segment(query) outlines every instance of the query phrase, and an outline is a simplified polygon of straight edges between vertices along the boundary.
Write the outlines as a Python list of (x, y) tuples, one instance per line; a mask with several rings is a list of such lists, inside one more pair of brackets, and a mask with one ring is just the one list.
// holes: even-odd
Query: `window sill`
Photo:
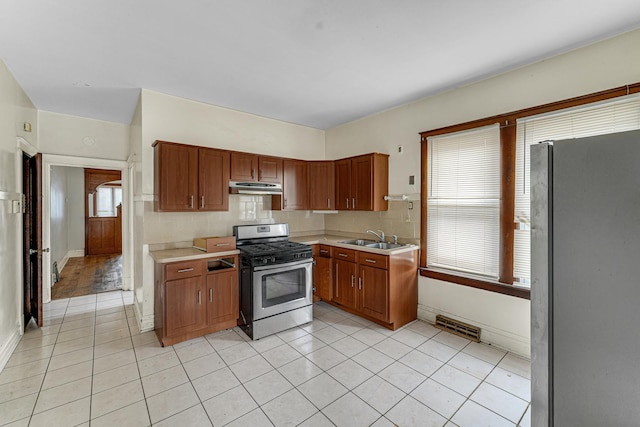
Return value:
[(525, 299), (530, 300), (530, 289), (505, 284), (457, 275), (441, 271), (432, 270), (424, 268), (420, 268), (420, 275), (426, 277), (480, 289)]

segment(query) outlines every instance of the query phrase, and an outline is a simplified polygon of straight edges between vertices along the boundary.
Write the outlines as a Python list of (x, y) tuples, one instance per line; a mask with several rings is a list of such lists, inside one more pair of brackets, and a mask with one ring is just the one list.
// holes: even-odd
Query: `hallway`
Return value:
[(60, 281), (55, 284), (51, 290), (52, 300), (88, 295), (122, 289), (122, 254), (114, 254), (110, 255), (102, 255), (78, 257), (70, 257), (60, 275)]

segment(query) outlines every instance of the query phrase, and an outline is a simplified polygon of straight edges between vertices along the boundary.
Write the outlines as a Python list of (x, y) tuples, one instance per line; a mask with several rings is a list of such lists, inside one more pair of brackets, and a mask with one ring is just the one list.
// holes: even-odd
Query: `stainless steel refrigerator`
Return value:
[(541, 426), (640, 426), (640, 130), (602, 136), (542, 143), (531, 147), (531, 236), (532, 288), (531, 292), (532, 326), (532, 426)]

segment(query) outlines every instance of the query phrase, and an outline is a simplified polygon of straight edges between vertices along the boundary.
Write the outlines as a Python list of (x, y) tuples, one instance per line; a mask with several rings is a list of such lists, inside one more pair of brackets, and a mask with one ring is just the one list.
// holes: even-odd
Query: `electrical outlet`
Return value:
[(408, 208), (409, 210), (413, 210), (413, 203), (414, 202), (410, 201), (408, 203)]
[(22, 213), (22, 211), (21, 202), (18, 200), (13, 200), (12, 203), (12, 213), (17, 214)]
[(415, 183), (415, 177), (414, 175), (410, 175), (409, 178), (409, 185), (414, 185)]
[(398, 154), (402, 154), (403, 152), (403, 147), (404, 146), (401, 145), (397, 146), (397, 152)]

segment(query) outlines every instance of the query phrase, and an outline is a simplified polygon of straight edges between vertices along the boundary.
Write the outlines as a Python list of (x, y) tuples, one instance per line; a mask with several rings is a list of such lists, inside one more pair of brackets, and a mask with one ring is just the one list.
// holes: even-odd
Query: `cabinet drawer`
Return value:
[(328, 245), (320, 245), (319, 250), (319, 255), (320, 257), (329, 258), (331, 257), (331, 251), (332, 247)]
[(356, 251), (354, 250), (345, 249), (341, 248), (334, 248), (334, 258), (348, 261), (355, 262), (356, 260)]
[(166, 281), (189, 277), (198, 276), (203, 274), (203, 265), (204, 265), (202, 260), (196, 260), (192, 261), (188, 261), (172, 263), (165, 265), (165, 279)]
[(359, 261), (359, 265), (366, 265), (374, 267), (382, 268), (386, 269), (388, 266), (388, 256), (366, 252), (360, 252)]

